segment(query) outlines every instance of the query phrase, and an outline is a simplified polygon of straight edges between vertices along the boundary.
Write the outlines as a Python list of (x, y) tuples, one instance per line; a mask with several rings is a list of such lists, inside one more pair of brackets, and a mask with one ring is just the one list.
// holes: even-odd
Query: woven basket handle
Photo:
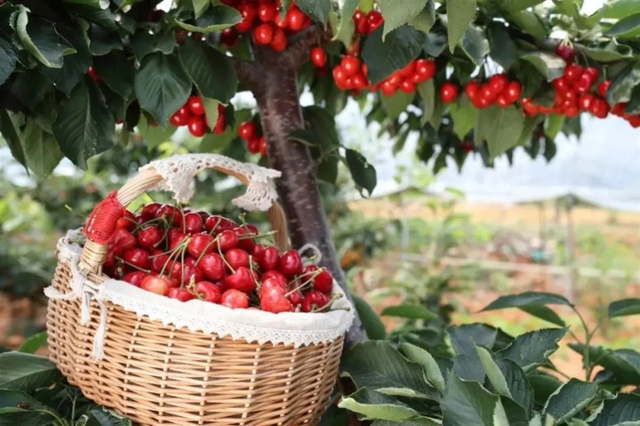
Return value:
[[(266, 210), (273, 229), (276, 246), (281, 250), (288, 249), (288, 236), (285, 215), (280, 205), (276, 200), (274, 178), (279, 176), (279, 172), (252, 164), (242, 163), (217, 154), (189, 154), (173, 156), (167, 159), (155, 161), (144, 167), (119, 190), (98, 205), (90, 217), (85, 230), (88, 238), (84, 246), (79, 265), (81, 270), (96, 272), (104, 262), (108, 246), (107, 242), (115, 230), (115, 221), (104, 216), (113, 215), (114, 210), (120, 212), (116, 218), (122, 217), (123, 209), (147, 191), (156, 187), (174, 192), (174, 198), (180, 202), (186, 202), (192, 195), (190, 189), (186, 189), (196, 173), (206, 169), (216, 170), (226, 175), (234, 177), (247, 187), (247, 193), (233, 200), (233, 203), (247, 210)], [(104, 221), (111, 223), (105, 231)], [(91, 228), (97, 228), (97, 232)]]

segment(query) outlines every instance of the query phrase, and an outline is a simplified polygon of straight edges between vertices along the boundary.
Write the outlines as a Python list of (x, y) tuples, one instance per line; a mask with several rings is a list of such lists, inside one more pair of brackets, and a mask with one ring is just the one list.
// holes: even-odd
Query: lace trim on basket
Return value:
[[(354, 318), (353, 307), (344, 296), (334, 303), (335, 310), (322, 314), (300, 313), (287, 313), (275, 314), (257, 310), (234, 310), (218, 305), (195, 300), (182, 302), (148, 292), (123, 281), (109, 280), (100, 286), (92, 283), (76, 268), (82, 248), (77, 243), (82, 241), (77, 231), (71, 231), (58, 242), (59, 261), (70, 261), (73, 277), (70, 293), (62, 293), (51, 287), (45, 288), (45, 294), (52, 299), (73, 300), (81, 297), (82, 303), (81, 325), (89, 322), (91, 300), (96, 300), (101, 310), (100, 325), (94, 337), (93, 357), (98, 360), (104, 357), (103, 342), (107, 329), (107, 301), (122, 307), (126, 310), (178, 328), (184, 327), (193, 332), (201, 331), (207, 334), (215, 334), (262, 344), (268, 343), (300, 346), (330, 342), (343, 335), (351, 325)], [(333, 292), (344, 294), (335, 281)]]
[(247, 177), (249, 181), (245, 194), (232, 200), (232, 203), (243, 209), (250, 211), (267, 211), (278, 197), (273, 180), (281, 176), (281, 172), (249, 163), (243, 163), (218, 154), (185, 154), (173, 156), (167, 159), (156, 160), (140, 168), (141, 171), (153, 167), (163, 178), (156, 188), (173, 192), (175, 200), (181, 203), (188, 202), (193, 196), (194, 191), (193, 178), (199, 171), (219, 167)]

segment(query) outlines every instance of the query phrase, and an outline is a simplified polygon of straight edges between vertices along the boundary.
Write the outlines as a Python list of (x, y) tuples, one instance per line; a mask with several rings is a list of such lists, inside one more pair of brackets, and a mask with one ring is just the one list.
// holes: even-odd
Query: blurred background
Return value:
[[(402, 302), (417, 303), (446, 313), (454, 323), (484, 321), (515, 334), (548, 325), (518, 310), (478, 313), (480, 309), (501, 294), (535, 290), (561, 293), (580, 306), (589, 323), (595, 324), (610, 301), (626, 297), (640, 297), (640, 133), (616, 117), (595, 121), (584, 119), (580, 141), (559, 136), (553, 145), (539, 147), (546, 152), (557, 151), (550, 161), (517, 148), (512, 159), (500, 158), (488, 169), (478, 154), (471, 154), (461, 169), (453, 163), (434, 176), (433, 165), (420, 163), (415, 157), (415, 141), (409, 136), (402, 147), (364, 120), (365, 111), (352, 101), (337, 118), (343, 145), (359, 149), (377, 169), (378, 186), (367, 200), (356, 191), (346, 170), (340, 170), (339, 186), (321, 186), (335, 242), (354, 293), (368, 301), (377, 310)], [(256, 162), (239, 139), (224, 141), (195, 140), (180, 130), (172, 134), (161, 129), (141, 126), (141, 136), (91, 160), (88, 171), (79, 170), (64, 160), (47, 180), (37, 181), (12, 159), (4, 141), (0, 139), (0, 345), (15, 348), (30, 335), (45, 329), (46, 302), (42, 289), (50, 283), (56, 263), (55, 243), (68, 229), (80, 227), (95, 204), (151, 160), (185, 152), (218, 152), (237, 159)], [(221, 175), (200, 176), (193, 205), (232, 217), (241, 213), (228, 203), (243, 188)], [(608, 322), (595, 343), (613, 347), (640, 347), (640, 317)], [(553, 359), (569, 375), (581, 371), (580, 355), (562, 350)], [(233, 102), (238, 110), (251, 109), (254, 100), (240, 96)], [(153, 200), (169, 200), (166, 195), (152, 193), (132, 207)], [(255, 213), (247, 218), (268, 229), (264, 216)], [(302, 104), (312, 104), (312, 99), (305, 95)]]

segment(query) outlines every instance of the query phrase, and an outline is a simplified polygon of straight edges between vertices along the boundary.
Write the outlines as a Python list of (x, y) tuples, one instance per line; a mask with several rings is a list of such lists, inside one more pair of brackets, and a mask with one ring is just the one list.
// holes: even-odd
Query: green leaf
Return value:
[(500, 395), (512, 398), (510, 390), (505, 378), (496, 363), (493, 359), (491, 354), (487, 349), (480, 347), (476, 347), (476, 350), (484, 370), (495, 392)]
[[(636, 385), (640, 384), (640, 353), (630, 349), (626, 349), (610, 350), (605, 348), (590, 346), (589, 349), (591, 362), (596, 365), (600, 365), (613, 374), (618, 382), (622, 384), (632, 384)], [(584, 356), (586, 346), (582, 344), (569, 343), (568, 347)]]
[(338, 406), (349, 410), (370, 418), (395, 421), (403, 421), (419, 415), (417, 411), (400, 401), (394, 398), (381, 393), (370, 390), (365, 387), (346, 397), (343, 397)]
[[(44, 178), (50, 175), (64, 156), (59, 147), (57, 142), (53, 136), (45, 132), (32, 120), (29, 120), (21, 136), (23, 146), (26, 159), (26, 165), (38, 176)], [(46, 332), (44, 335), (44, 341), (46, 341)]]
[(13, 72), (15, 68), (16, 60), (17, 60), (16, 53), (12, 45), (7, 41), (3, 38), (0, 37), (0, 86), (4, 83)]
[(396, 120), (406, 109), (412, 102), (415, 96), (415, 93), (406, 93), (402, 91), (398, 90), (393, 96), (389, 97), (382, 95), (380, 96), (381, 102), (387, 112), (387, 116), (392, 120)]
[[(377, 420), (371, 424), (373, 426), (434, 426), (440, 426), (443, 424), (439, 421), (425, 417), (417, 417), (408, 420), (404, 420), (400, 423), (392, 421), (384, 420)], [(330, 426), (336, 426), (334, 423)]]
[(502, 296), (492, 302), (480, 311), (485, 311), (509, 308), (518, 307), (553, 305), (560, 305), (571, 306), (571, 303), (567, 299), (562, 296), (551, 293), (539, 292), (529, 292), (531, 291), (512, 295)]
[(405, 25), (398, 28), (394, 31), (388, 34), (384, 41), (382, 39), (382, 33), (383, 29), (379, 28), (373, 33), (367, 37), (362, 52), (362, 57), (368, 68), (368, 78), (372, 84), (376, 84), (387, 78), (396, 71), (403, 68), (411, 61), (417, 57), (421, 50), (426, 40), (426, 35), (416, 30), (412, 27)]
[(434, 81), (431, 79), (419, 84), (417, 88), (419, 93), (422, 98), (423, 102), (423, 112), (421, 121), (423, 125), (424, 124), (432, 119), (436, 106), (436, 97)]
[(565, 120), (565, 116), (563, 114), (562, 116), (554, 114), (547, 115), (545, 122), (545, 127), (544, 129), (545, 135), (551, 139), (555, 139), (558, 134), (562, 128)]
[(39, 349), (47, 345), (47, 332), (43, 331), (32, 336), (23, 342), (18, 351), (24, 353), (33, 354)]
[(209, 33), (229, 28), (241, 22), (242, 18), (241, 14), (235, 9), (221, 4), (212, 5), (207, 12), (195, 20), (195, 25), (188, 24), (182, 21), (178, 20), (175, 21), (178, 26), (188, 31), (202, 33)]
[(196, 19), (201, 17), (209, 8), (211, 4), (211, 0), (192, 0), (192, 2), (194, 13)]
[(640, 85), (633, 88), (631, 95), (631, 98), (627, 105), (625, 109), (625, 113), (631, 115), (640, 114)]
[(554, 311), (549, 308), (545, 306), (537, 305), (530, 305), (532, 306), (520, 307), (519, 309), (533, 316), (557, 325), (564, 327), (566, 324)]
[(522, 132), (524, 125), (524, 116), (521, 110), (513, 106), (502, 108), (495, 106), (479, 110), (475, 133), (475, 142), (476, 146), (480, 146), (483, 141), (487, 141), (490, 159), (494, 159), (516, 145)]
[(530, 8), (544, 2), (544, 0), (501, 0), (500, 2), (502, 7), (507, 11), (514, 12)]
[(614, 399), (608, 399), (604, 401), (603, 408), (598, 415), (590, 424), (590, 426), (603, 426), (620, 425), (637, 426), (640, 418), (640, 395), (635, 394), (620, 394)]
[(15, 426), (37, 426), (55, 424), (53, 422), (57, 420), (57, 418), (52, 411), (47, 409), (39, 410), (30, 410), (14, 407), (8, 407), (4, 408), (0, 408), (0, 425)]
[(470, 59), (477, 65), (481, 64), (484, 59), (490, 52), (490, 45), (482, 29), (473, 25), (470, 25), (463, 35), (461, 43), (461, 48)]
[(441, 371), (434, 357), (425, 349), (409, 343), (401, 343), (399, 348), (402, 354), (410, 360), (423, 366), (424, 368), (427, 381), (443, 395), (445, 391), (445, 381)]
[(447, 0), (446, 3), (447, 11), (448, 33), (448, 42), (450, 51), (453, 53), (456, 46), (462, 39), (465, 33), (475, 18), (476, 10), (476, 0)]
[(386, 327), (378, 315), (365, 300), (355, 295), (353, 295), (355, 309), (366, 330), (368, 338), (372, 340), (383, 340), (386, 336)]
[(339, 21), (336, 23), (332, 22), (334, 36), (333, 40), (339, 40), (348, 48), (351, 44), (355, 30), (355, 26), (352, 17), (358, 7), (360, 0), (343, 0), (340, 12)]
[(6, 109), (0, 109), (0, 132), (6, 141), (13, 157), (21, 164), (26, 167), (27, 167), (26, 159), (20, 137)]
[(622, 19), (634, 14), (638, 12), (638, 7), (637, 0), (614, 0), (607, 3), (608, 7), (605, 14), (605, 17), (611, 19)]
[(489, 42), (491, 48), (489, 53), (491, 58), (503, 68), (508, 71), (518, 58), (518, 50), (507, 29), (504, 24), (496, 21), (493, 21), (487, 25), (487, 34)]
[(103, 407), (97, 407), (93, 408), (87, 412), (87, 422), (85, 426), (131, 426), (132, 424), (131, 420), (120, 415), (114, 411), (107, 409)]
[(218, 107), (220, 103), (218, 100), (214, 99), (207, 98), (203, 96), (201, 97), (205, 111), (206, 120), (212, 128), (215, 128), (219, 113), (218, 111)]
[(411, 319), (419, 319), (427, 321), (437, 319), (438, 317), (437, 315), (429, 310), (425, 307), (420, 305), (409, 305), (405, 304), (405, 305), (396, 306), (392, 306), (384, 308), (381, 314), (383, 316), (388, 316), (404, 318)]
[(175, 35), (171, 34), (149, 34), (149, 32), (139, 28), (131, 38), (131, 48), (137, 60), (140, 62), (148, 55), (154, 52), (161, 52), (165, 54), (169, 54), (172, 53), (176, 45)]
[(427, 34), (427, 38), (423, 47), (424, 51), (430, 56), (435, 57), (439, 57), (446, 48), (448, 43), (448, 39), (446, 33), (443, 31), (434, 30)]
[(594, 398), (598, 389), (595, 383), (584, 382), (577, 379), (571, 379), (562, 385), (555, 393), (550, 396), (545, 405), (544, 409), (544, 413), (553, 416), (558, 424), (562, 424), (584, 409)]
[(86, 168), (86, 161), (93, 156), (110, 149), (114, 144), (115, 121), (109, 112), (102, 93), (89, 77), (85, 77), (85, 81), (77, 85), (72, 92), (70, 98), (62, 102), (58, 108), (58, 113), (52, 127), (53, 132), (63, 153), (77, 166), (81, 168)]
[(451, 343), (457, 354), (468, 354), (477, 357), (475, 346), (480, 346), (488, 348), (494, 351), (507, 347), (514, 339), (500, 329), (483, 324), (475, 323), (477, 324), (471, 324), (456, 326), (451, 326), (446, 330), (451, 339)]
[(370, 196), (377, 183), (376, 171), (375, 168), (368, 163), (365, 157), (357, 151), (346, 148), (345, 153), (346, 162), (355, 183), (361, 188), (365, 189)]
[(22, 10), (18, 15), (16, 21), (16, 31), (19, 38), (26, 50), (33, 55), (36, 59), (47, 67), (58, 68), (62, 68), (64, 56), (76, 52), (76, 51), (56, 30), (54, 25), (42, 19), (35, 17), (30, 18), (26, 10)]
[(405, 358), (386, 341), (369, 341), (346, 350), (342, 357), (340, 366), (341, 376), (349, 376), (359, 388), (366, 388), (390, 395), (418, 396), (431, 394), (432, 390), (425, 381), (422, 367), (418, 364), (410, 361)]
[(558, 348), (557, 344), (567, 332), (568, 328), (560, 328), (556, 329), (542, 329), (529, 332), (519, 336), (506, 348), (496, 353), (496, 355), (505, 359), (510, 359), (518, 365), (526, 372), (530, 371), (535, 368), (545, 363), (550, 355), (555, 352)]
[[(22, 391), (2, 389), (0, 389), (0, 408), (12, 408), (19, 407), (31, 410), (39, 410), (47, 408), (29, 394)], [(4, 425), (3, 421), (5, 421), (4, 416), (0, 416), (0, 424)]]
[(473, 128), (477, 120), (478, 109), (473, 106), (466, 96), (461, 96), (454, 102), (449, 104), (449, 112), (453, 121), (453, 125), (454, 131), (458, 138), (463, 139)]
[(305, 13), (315, 21), (322, 23), (324, 25), (326, 25), (330, 10), (331, 10), (331, 0), (297, 0), (296, 5)]
[(94, 7), (102, 9), (107, 9), (109, 5), (109, 0), (63, 0), (67, 3), (78, 4), (85, 4)]
[(452, 373), (448, 377), (446, 390), (441, 405), (441, 409), (444, 416), (444, 420), (443, 424), (454, 426), (468, 426), (473, 425), (494, 426), (493, 418), (496, 408), (499, 403), (499, 397), (490, 393), (477, 382), (462, 380)]
[(620, 102), (626, 102), (630, 100), (633, 88), (640, 83), (640, 61), (629, 64), (613, 77), (611, 84), (606, 94), (606, 98), (610, 105), (614, 105)]
[(105, 55), (96, 57), (93, 63), (96, 73), (103, 82), (112, 90), (121, 96), (123, 99), (128, 100), (133, 92), (135, 75), (133, 60), (126, 57), (124, 52), (116, 50)]
[(0, 388), (11, 390), (17, 390), (26, 392), (30, 392), (36, 389), (48, 386), (61, 379), (62, 375), (55, 365), (46, 358), (34, 355), (17, 352), (7, 352), (0, 355)]
[(609, 318), (620, 317), (640, 314), (640, 299), (634, 298), (625, 299), (612, 302), (609, 306), (608, 310), (608, 314)]
[(427, 34), (429, 34), (431, 29), (436, 22), (435, 9), (435, 5), (433, 0), (427, 0), (426, 5), (421, 12), (414, 17), (408, 21), (408, 24), (413, 27), (417, 30)]
[(192, 82), (176, 55), (167, 55), (157, 52), (146, 56), (136, 74), (134, 84), (136, 96), (142, 108), (152, 114), (156, 121), (163, 126), (167, 125), (170, 116), (185, 104), (191, 92)]
[(544, 25), (536, 13), (527, 10), (523, 10), (518, 12), (513, 12), (508, 14), (508, 20), (512, 22), (522, 29), (524, 32), (529, 34), (538, 40), (541, 41), (545, 40), (547, 36), (547, 31)]
[(382, 36), (383, 41), (389, 33), (395, 29), (407, 23), (418, 15), (427, 5), (427, 0), (414, 0), (403, 3), (402, 7), (397, 7), (399, 6), (396, 0), (378, 0), (377, 3), (384, 18), (384, 30)]
[(615, 37), (619, 37), (631, 35), (636, 36), (640, 27), (640, 13), (637, 13), (626, 17), (620, 20), (610, 27), (604, 34), (608, 36)]
[(147, 143), (150, 148), (154, 148), (164, 142), (168, 141), (175, 132), (177, 127), (170, 125), (165, 128), (158, 125), (152, 126), (144, 116), (142, 115), (137, 125), (137, 128), (139, 133)]
[(218, 100), (224, 104), (228, 104), (237, 91), (238, 81), (235, 70), (228, 57), (213, 47), (203, 43), (198, 43), (190, 40), (186, 40), (180, 49), (180, 57), (187, 72), (191, 77), (201, 93), (205, 97)]
[(551, 81), (562, 76), (566, 64), (563, 59), (554, 54), (543, 52), (535, 52), (533, 53), (529, 53), (521, 56), (521, 59), (528, 61), (536, 67), (541, 74), (545, 77), (547, 81)]
[(550, 375), (542, 373), (537, 374), (530, 374), (528, 377), (528, 381), (534, 391), (535, 399), (536, 404), (543, 405), (548, 399), (563, 383), (556, 378)]

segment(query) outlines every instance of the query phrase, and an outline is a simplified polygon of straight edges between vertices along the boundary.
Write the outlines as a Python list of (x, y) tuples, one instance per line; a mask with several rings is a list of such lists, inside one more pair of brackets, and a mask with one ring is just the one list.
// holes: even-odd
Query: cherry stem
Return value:
[[(152, 224), (156, 222), (162, 222), (162, 221), (166, 222), (166, 220), (162, 217), (158, 218), (155, 218), (143, 223), (136, 226), (132, 233), (136, 233), (137, 232), (142, 228), (148, 225)], [(138, 223), (133, 219), (129, 218), (125, 218), (135, 223)]]
[[(335, 301), (336, 300), (341, 298), (342, 294), (338, 293), (334, 293), (331, 298), (323, 307), (319, 307), (314, 303), (312, 308), (311, 313), (316, 313), (326, 311), (332, 311), (331, 306)], [(344, 308), (333, 309), (336, 310), (341, 310), (350, 311), (350, 307), (342, 307)]]
[(249, 264), (251, 275), (255, 284), (259, 291), (260, 284), (256, 278), (256, 275), (252, 272), (254, 272), (254, 266), (253, 257), (251, 254), (249, 257)]
[(234, 273), (236, 272), (227, 261), (221, 250), (221, 249), (219, 244), (217, 248), (219, 253), (219, 254), (221, 257), (226, 266)]
[(204, 255), (207, 254), (207, 250), (220, 239), (218, 234), (210, 243), (207, 244), (201, 253), (198, 257), (195, 263), (195, 265), (197, 265)]
[[(191, 237), (186, 237), (172, 252), (169, 256), (162, 269), (160, 273), (162, 276), (167, 266), (172, 259), (173, 257), (178, 255), (181, 249), (183, 254), (184, 252), (191, 239)], [(171, 277), (171, 275), (172, 271), (171, 271), (168, 276)]]
[(210, 232), (209, 231), (209, 235), (213, 235), (213, 234), (217, 228), (220, 224), (222, 220), (222, 217), (218, 217), (216, 224), (212, 228)]
[(239, 240), (254, 239), (258, 239), (262, 238), (269, 237), (276, 234), (277, 231), (270, 231), (265, 233), (259, 234), (254, 234), (252, 233), (243, 235), (238, 237)]
[(287, 297), (297, 291), (301, 291), (305, 289), (311, 283), (312, 283), (315, 278), (323, 272), (323, 271), (324, 270), (320, 269), (319, 270), (312, 272), (314, 273), (309, 273), (301, 275), (300, 277), (307, 275), (312, 275), (311, 278), (306, 281), (302, 284), (298, 286), (297, 286), (292, 290), (284, 295)]
[(115, 256), (116, 259), (131, 267), (135, 269), (146, 273), (148, 274), (152, 271), (144, 269), (129, 262), (118, 256)]

